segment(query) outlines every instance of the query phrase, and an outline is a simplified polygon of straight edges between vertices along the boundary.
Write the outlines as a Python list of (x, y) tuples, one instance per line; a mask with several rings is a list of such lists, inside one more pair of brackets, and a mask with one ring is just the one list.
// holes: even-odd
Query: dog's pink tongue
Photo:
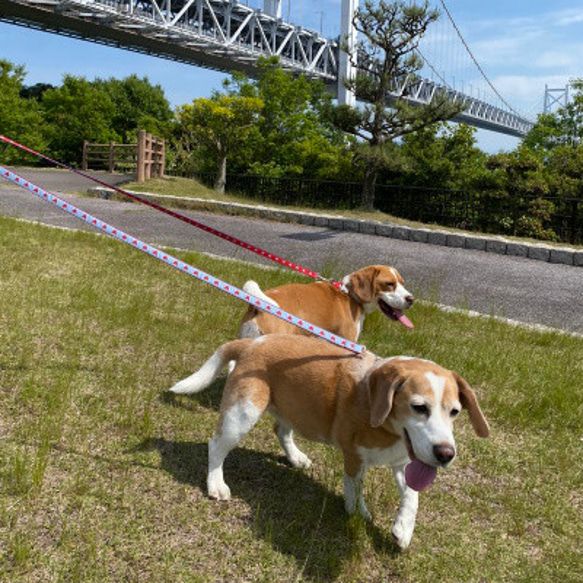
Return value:
[(406, 482), (409, 487), (418, 492), (427, 489), (432, 484), (436, 477), (437, 473), (437, 469), (422, 462), (417, 459), (412, 460), (406, 467), (405, 472)]
[(409, 328), (414, 328), (414, 326), (412, 322), (400, 311), (396, 309), (394, 309), (394, 313), (396, 318), (400, 323)]

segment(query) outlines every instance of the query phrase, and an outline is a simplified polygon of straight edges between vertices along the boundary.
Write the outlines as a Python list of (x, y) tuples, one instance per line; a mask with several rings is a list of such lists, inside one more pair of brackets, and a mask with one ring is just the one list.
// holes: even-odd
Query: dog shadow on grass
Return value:
[[(285, 457), (240, 447), (232, 451), (224, 465), (225, 478), (231, 489), (233, 498), (245, 501), (252, 510), (248, 526), (256, 536), (266, 541), (277, 551), (293, 557), (303, 578), (314, 581), (332, 581), (337, 578), (346, 562), (357, 558), (369, 544), (379, 553), (389, 557), (395, 556), (399, 551), (389, 532), (382, 531), (373, 524), (367, 524), (360, 518), (347, 516), (342, 497), (333, 492), (310, 476), (310, 472), (291, 468)], [(161, 438), (146, 440), (137, 449), (155, 449), (161, 454), (162, 468), (179, 482), (187, 484), (206, 493), (207, 443), (169, 441)], [(216, 505), (229, 503), (216, 501)]]

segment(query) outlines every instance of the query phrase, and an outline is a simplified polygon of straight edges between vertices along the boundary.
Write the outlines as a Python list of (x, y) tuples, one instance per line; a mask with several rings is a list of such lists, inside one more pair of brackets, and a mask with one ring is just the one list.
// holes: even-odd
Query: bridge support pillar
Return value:
[[(338, 103), (341, 105), (349, 105), (354, 107), (356, 103), (356, 98), (354, 93), (345, 87), (343, 81), (346, 79), (352, 79), (356, 74), (356, 54), (357, 32), (353, 24), (353, 19), (355, 12), (358, 7), (359, 0), (342, 0), (341, 13), (341, 40), (347, 51), (339, 50), (338, 79)], [(352, 63), (348, 53), (352, 55)]]
[(563, 107), (563, 108), (567, 106), (569, 102), (569, 83), (563, 88), (551, 88), (545, 84), (544, 108), (543, 113), (552, 113), (554, 109)]
[(282, 0), (264, 0), (264, 13), (270, 16), (277, 18), (281, 18), (281, 8)]

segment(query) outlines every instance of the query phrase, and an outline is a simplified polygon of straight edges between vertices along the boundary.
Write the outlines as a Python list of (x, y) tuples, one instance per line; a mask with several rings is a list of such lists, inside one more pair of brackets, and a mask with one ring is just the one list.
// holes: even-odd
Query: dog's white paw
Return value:
[(229, 487), (224, 481), (222, 482), (209, 481), (207, 485), (208, 487), (208, 493), (209, 497), (213, 499), (225, 501), (231, 499), (231, 492)]
[(302, 452), (298, 451), (288, 458), (289, 461), (293, 467), (298, 468), (309, 469), (313, 463), (308, 456)]
[(391, 533), (396, 543), (402, 551), (406, 549), (410, 546), (414, 530), (415, 522), (398, 516), (392, 527)]
[(359, 510), (362, 517), (365, 521), (370, 522), (372, 521), (372, 516), (366, 505), (366, 504), (362, 498), (361, 498), (359, 502)]

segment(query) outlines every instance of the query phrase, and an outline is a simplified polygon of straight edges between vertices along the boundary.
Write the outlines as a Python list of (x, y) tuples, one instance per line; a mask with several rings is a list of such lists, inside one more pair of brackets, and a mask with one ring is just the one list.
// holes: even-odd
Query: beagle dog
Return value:
[[(288, 284), (263, 292), (255, 281), (248, 281), (243, 288), (246, 292), (278, 306), (299, 317), (335, 334), (353, 341), (358, 339), (366, 315), (378, 309), (388, 318), (396, 320), (409, 328), (414, 326), (402, 311), (413, 305), (414, 297), (405, 287), (403, 279), (395, 268), (382, 265), (372, 265), (361, 269), (343, 278), (341, 290), (329, 282), (318, 282), (306, 284)], [(250, 306), (243, 318), (239, 332), (239, 338), (256, 338), (264, 335), (277, 333), (307, 335), (305, 331)]]
[(365, 519), (371, 518), (362, 494), (362, 483), (366, 469), (371, 466), (386, 465), (392, 468), (401, 499), (400, 507), (392, 528), (392, 535), (401, 549), (407, 548), (412, 538), (418, 505), (418, 492), (430, 486), (439, 468), (449, 467), (456, 455), (452, 421), (466, 408), (475, 433), (481, 437), (489, 436), (489, 426), (468, 383), (456, 373), (445, 369), (430, 361), (407, 357), (378, 358), (368, 352), (358, 357), (315, 338), (281, 335), (270, 335), (255, 339), (236, 340), (222, 345), (199, 370), (170, 389), (175, 394), (195, 393), (209, 386), (229, 360), (236, 360), (236, 366), (226, 382), (214, 437), (210, 440), (207, 482), (209, 497), (227, 501), (232, 494), (223, 477), (223, 461), (267, 410), (276, 418), (275, 431), (289, 462), (295, 467), (309, 468), (311, 461), (294, 443), (293, 432), (298, 431), (304, 438), (333, 445), (341, 450), (344, 458), (344, 495), (347, 512), (354, 513), (358, 508)]

